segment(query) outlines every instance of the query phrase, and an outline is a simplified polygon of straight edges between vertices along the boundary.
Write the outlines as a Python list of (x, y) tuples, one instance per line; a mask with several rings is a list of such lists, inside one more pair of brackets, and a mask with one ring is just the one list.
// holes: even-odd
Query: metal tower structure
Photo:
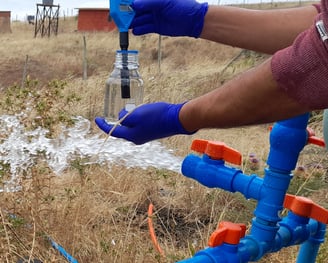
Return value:
[(50, 37), (52, 33), (53, 34), (57, 35), (58, 31), (59, 14), (59, 10), (60, 6), (58, 5), (41, 4), (37, 4), (37, 10), (35, 24), (35, 31), (34, 38), (35, 36), (36, 38), (39, 33), (42, 37), (46, 36)]

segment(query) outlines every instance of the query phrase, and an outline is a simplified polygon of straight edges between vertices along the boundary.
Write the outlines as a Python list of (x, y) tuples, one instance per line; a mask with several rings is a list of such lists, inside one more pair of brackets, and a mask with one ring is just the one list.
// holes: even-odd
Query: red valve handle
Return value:
[(307, 198), (303, 197), (286, 194), (284, 202), (284, 207), (290, 210), (294, 213), (300, 216), (301, 216), (314, 219), (322, 223), (327, 224), (328, 224), (328, 210), (316, 204), (311, 200)]
[(242, 160), (242, 156), (239, 152), (232, 148), (227, 146), (226, 144), (222, 142), (211, 141), (205, 140), (197, 139), (192, 142), (191, 148), (192, 150), (202, 154), (206, 154), (215, 160), (224, 160), (228, 162), (233, 164), (240, 165)]
[(230, 222), (224, 221), (219, 223), (218, 228), (214, 231), (210, 237), (208, 244), (211, 248), (212, 247), (218, 246), (224, 243), (235, 245), (239, 244), (241, 238), (245, 236), (246, 230), (246, 225), (244, 224), (238, 224)]

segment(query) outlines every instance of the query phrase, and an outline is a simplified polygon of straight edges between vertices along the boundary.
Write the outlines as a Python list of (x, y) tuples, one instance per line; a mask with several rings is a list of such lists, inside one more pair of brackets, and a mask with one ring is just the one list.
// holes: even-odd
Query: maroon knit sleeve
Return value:
[(286, 48), (275, 53), (272, 58), (271, 65), (273, 77), (277, 81), (279, 88), (283, 90), (291, 97), (295, 99), (300, 103), (307, 106), (312, 110), (328, 108), (328, 21), (328, 14), (323, 7), (323, 12), (318, 15), (315, 21), (321, 23), (321, 25), (316, 27), (316, 23), (307, 30), (301, 33), (295, 40), (292, 46)]
[(321, 11), (321, 4), (319, 3), (314, 3), (313, 5), (316, 9), (319, 14)]

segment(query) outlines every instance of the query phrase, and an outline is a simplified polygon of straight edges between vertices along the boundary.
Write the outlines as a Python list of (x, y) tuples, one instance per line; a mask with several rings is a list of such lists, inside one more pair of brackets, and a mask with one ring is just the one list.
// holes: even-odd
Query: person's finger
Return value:
[(151, 33), (159, 33), (155, 30), (155, 26), (151, 25), (145, 25), (147, 26), (142, 26), (133, 28), (132, 33), (137, 36), (146, 34)]
[(131, 128), (124, 126), (119, 125), (112, 128), (114, 129), (111, 132), (111, 136), (118, 138), (124, 139), (128, 141), (134, 142), (134, 139), (131, 132)]
[(135, 17), (131, 23), (131, 28), (137, 27), (145, 25), (152, 24), (154, 23), (154, 19), (153, 14), (149, 13), (145, 13), (147, 14), (139, 15), (135, 16)]
[(156, 10), (161, 8), (161, 2), (160, 2), (156, 0), (134, 0), (131, 6), (136, 12), (140, 11), (143, 12)]
[(99, 128), (103, 131), (108, 134), (113, 127), (115, 125), (109, 124), (108, 124), (104, 118), (100, 117), (96, 117), (95, 120), (95, 122)]
[(133, 30), (133, 34), (136, 35), (140, 35), (144, 34), (151, 33), (155, 32), (156, 28), (156, 27), (154, 23), (153, 15), (149, 14), (138, 17), (136, 17), (131, 24), (130, 28), (134, 29)]
[(131, 138), (131, 130), (129, 127), (118, 125), (115, 126), (115, 125), (107, 123), (105, 119), (101, 117), (96, 117), (95, 120), (95, 122), (100, 129), (106, 133), (111, 133), (110, 135), (114, 137), (123, 139), (128, 140), (134, 142), (133, 138)]

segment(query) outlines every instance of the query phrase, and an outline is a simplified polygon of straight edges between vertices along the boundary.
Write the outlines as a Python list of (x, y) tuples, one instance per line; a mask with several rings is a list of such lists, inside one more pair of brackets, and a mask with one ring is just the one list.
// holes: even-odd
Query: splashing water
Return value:
[(11, 178), (9, 184), (17, 181), (19, 172), (32, 166), (36, 157), (40, 158), (40, 153), (42, 153), (48, 165), (56, 174), (60, 174), (69, 164), (73, 160), (79, 158), (88, 158), (88, 164), (105, 164), (110, 165), (115, 163), (124, 165), (127, 167), (138, 167), (142, 168), (153, 167), (180, 172), (182, 159), (174, 155), (172, 150), (169, 150), (156, 141), (137, 146), (129, 142), (111, 137), (105, 141), (102, 131), (96, 134), (90, 132), (90, 121), (81, 117), (76, 117), (74, 127), (64, 128), (62, 133), (56, 139), (50, 139), (46, 137), (48, 131), (41, 128), (31, 131), (26, 131), (23, 124), (21, 124), (17, 116), (5, 115), (0, 117), (0, 162), (3, 164), (9, 164), (10, 168)]

